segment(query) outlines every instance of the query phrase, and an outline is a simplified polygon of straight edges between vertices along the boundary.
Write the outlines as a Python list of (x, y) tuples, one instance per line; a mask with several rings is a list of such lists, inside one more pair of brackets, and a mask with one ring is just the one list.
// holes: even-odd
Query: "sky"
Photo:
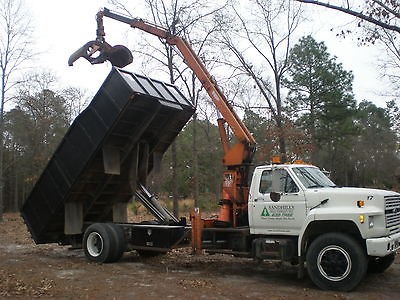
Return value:
[[(92, 0), (88, 1), (76, 0), (61, 1), (47, 0), (26, 0), (30, 10), (35, 41), (33, 47), (38, 54), (34, 60), (35, 68), (55, 73), (61, 85), (78, 87), (86, 90), (92, 96), (98, 89), (110, 70), (110, 63), (92, 66), (84, 59), (77, 60), (72, 68), (68, 66), (67, 61), (70, 55), (88, 41), (94, 39), (96, 27), (95, 15), (100, 8), (109, 6), (106, 0)], [(375, 62), (380, 53), (375, 47), (359, 47), (351, 38), (343, 39), (336, 37), (335, 30), (329, 30), (345, 23), (348, 19), (337, 13), (330, 12), (329, 10), (305, 5), (306, 12), (312, 20), (301, 25), (301, 29), (304, 34), (312, 34), (317, 41), (324, 41), (328, 48), (329, 53), (336, 56), (338, 61), (342, 63), (345, 69), (353, 71), (354, 77), (353, 87), (357, 102), (365, 99), (373, 102), (377, 105), (383, 107), (390, 97), (384, 96), (389, 86), (379, 73), (379, 69)], [(105, 23), (106, 39), (111, 45), (124, 44), (128, 36), (131, 42), (136, 30), (131, 29), (126, 25), (106, 18)], [(134, 63), (127, 67), (130, 72), (141, 72)], [(139, 17), (144, 15), (142, 8), (132, 13)]]
[[(48, 71), (55, 72), (62, 85), (71, 86), (87, 89), (90, 93), (94, 93), (98, 89), (110, 70), (110, 64), (101, 64), (94, 67), (89, 64), (86, 60), (82, 59), (76, 62), (73, 67), (68, 66), (67, 62), (70, 55), (88, 41), (95, 39), (95, 32), (96, 28), (95, 15), (99, 9), (105, 6), (107, 1), (96, 0), (84, 1), (68, 0), (70, 1), (34, 0), (28, 0), (27, 2), (30, 7), (35, 42), (33, 48), (39, 53), (35, 56), (34, 63), (36, 68)], [(109, 32), (111, 37), (114, 33)]]

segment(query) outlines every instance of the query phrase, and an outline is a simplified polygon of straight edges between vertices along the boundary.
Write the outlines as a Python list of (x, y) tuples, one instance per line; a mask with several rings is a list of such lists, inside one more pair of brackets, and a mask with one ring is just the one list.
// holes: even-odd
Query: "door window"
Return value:
[[(280, 169), (276, 171), (279, 173), (279, 191), (285, 193), (295, 193), (299, 192), (299, 188), (298, 187), (292, 178), (289, 174), (286, 169)], [(260, 181), (259, 192), (262, 194), (271, 193), (272, 191), (272, 171), (270, 170), (264, 170), (262, 173)]]
[(271, 170), (264, 170), (262, 173), (260, 182), (259, 191), (262, 194), (264, 194), (272, 192), (272, 174)]

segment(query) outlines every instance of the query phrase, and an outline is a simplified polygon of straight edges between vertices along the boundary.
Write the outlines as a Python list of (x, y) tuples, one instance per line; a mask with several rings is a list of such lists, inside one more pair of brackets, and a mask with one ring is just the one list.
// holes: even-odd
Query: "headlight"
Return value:
[(372, 228), (374, 225), (374, 217), (373, 216), (369, 216), (369, 220), (368, 225), (369, 223), (369, 228)]

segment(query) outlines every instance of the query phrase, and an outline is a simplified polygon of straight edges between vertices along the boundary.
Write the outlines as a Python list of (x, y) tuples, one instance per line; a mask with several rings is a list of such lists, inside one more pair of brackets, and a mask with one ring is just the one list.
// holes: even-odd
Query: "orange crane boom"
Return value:
[[(120, 45), (112, 47), (104, 41), (104, 34), (103, 18), (107, 17), (126, 24), (162, 39), (179, 50), (188, 66), (194, 73), (210, 97), (223, 118), (218, 120), (219, 131), (224, 153), (223, 164), (226, 168), (222, 185), (221, 206), (220, 213), (217, 221), (225, 223), (229, 226), (235, 227), (241, 223), (238, 218), (247, 217), (248, 179), (251, 162), (255, 151), (256, 142), (252, 135), (233, 109), (225, 96), (189, 43), (183, 38), (172, 34), (166, 29), (138, 18), (132, 18), (116, 13), (104, 8), (96, 14), (97, 26), (97, 36), (95, 41), (89, 42), (71, 56), (69, 60), (70, 65), (80, 57), (84, 57), (93, 64), (100, 63), (109, 60), (114, 65), (123, 67), (132, 61), (132, 56), (127, 48)], [(225, 125), (229, 126), (237, 140), (235, 144), (231, 145), (228, 136), (228, 130)], [(98, 51), (101, 54), (94, 59), (93, 54)]]

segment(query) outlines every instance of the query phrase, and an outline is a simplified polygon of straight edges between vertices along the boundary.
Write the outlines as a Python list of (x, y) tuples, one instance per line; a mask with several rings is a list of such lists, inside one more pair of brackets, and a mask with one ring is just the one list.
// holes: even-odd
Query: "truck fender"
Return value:
[(303, 238), (310, 223), (313, 223), (311, 222), (315, 221), (315, 214), (312, 212), (307, 215), (307, 216), (300, 231), (298, 241), (298, 256), (300, 257), (302, 254), (302, 249), (303, 249), (305, 245), (303, 245)]
[[(302, 227), (299, 235), (298, 244), (298, 257), (304, 255), (304, 251), (306, 247), (306, 243), (311, 232), (316, 230), (320, 233), (324, 233), (338, 231), (345, 232), (353, 236), (358, 239), (363, 239), (359, 228), (352, 218), (346, 219), (333, 219), (327, 218), (319, 219), (315, 213), (311, 213), (313, 214), (308, 215)], [(318, 233), (315, 234), (318, 235)]]

